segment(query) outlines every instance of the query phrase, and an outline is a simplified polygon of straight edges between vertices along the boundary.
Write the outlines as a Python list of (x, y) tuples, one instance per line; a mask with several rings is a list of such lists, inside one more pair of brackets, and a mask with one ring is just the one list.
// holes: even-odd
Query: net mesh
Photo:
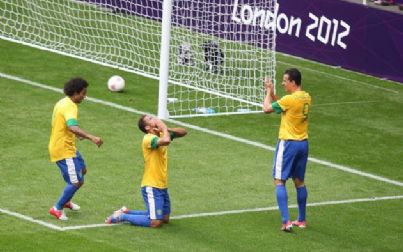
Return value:
[[(260, 112), (264, 93), (262, 82), (265, 76), (275, 77), (275, 31), (261, 27), (267, 16), (265, 12), (274, 12), (276, 1), (228, 0), (173, 0), (170, 48), (168, 98), (168, 110), (171, 117), (200, 116), (224, 114)], [(15, 0), (0, 2), (0, 37), (38, 47), (105, 65), (116, 67), (152, 78), (158, 79), (161, 36), (162, 0), (143, 1), (139, 0), (83, 0), (79, 1), (65, 0)]]

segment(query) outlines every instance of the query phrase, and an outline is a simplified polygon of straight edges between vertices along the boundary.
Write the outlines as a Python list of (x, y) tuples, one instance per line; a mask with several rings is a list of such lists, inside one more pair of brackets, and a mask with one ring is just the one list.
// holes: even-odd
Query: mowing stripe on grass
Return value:
[[(249, 145), (264, 149), (271, 151), (276, 149), (272, 146), (252, 141), (231, 135), (193, 125), (175, 120), (169, 119), (165, 121), (167, 121), (184, 127), (189, 128), (206, 133)], [(393, 180), (380, 176), (360, 171), (354, 168), (349, 167), (332, 163), (332, 162), (321, 160), (313, 157), (310, 157), (307, 159), (311, 162), (319, 164), (346, 172), (373, 179), (387, 183), (392, 184), (403, 187), (403, 182)], [(6, 74), (0, 72), (0, 77), (12, 80), (18, 81), (18, 82), (45, 89), (60, 93), (64, 93), (61, 89), (52, 87), (47, 85), (38, 83), (15, 76)], [(125, 111), (138, 114), (150, 114), (152, 113), (145, 112), (128, 107), (124, 106), (114, 103), (95, 98), (87, 97), (86, 100), (108, 106)]]
[[(350, 83), (362, 85), (377, 89), (378, 89), (390, 92), (397, 94), (399, 93), (399, 91), (387, 88), (381, 87), (361, 81), (356, 80), (330, 73), (317, 70), (313, 68), (303, 67), (303, 66), (291, 64), (287, 62), (280, 61), (276, 61), (276, 62), (284, 65), (297, 67), (297, 68), (316, 73), (329, 76), (333, 78), (344, 80), (349, 82)], [(319, 62), (316, 62), (302, 58), (289, 55), (287, 55), (292, 57), (297, 58), (300, 60), (309, 62), (321, 65), (328, 67), (333, 67)], [(363, 75), (364, 76), (380, 79), (382, 79), (377, 77), (368, 75), (361, 73), (356, 72), (343, 68), (339, 68), (347, 72)], [(394, 84), (401, 84), (397, 82), (395, 82), (397, 81), (385, 80), (388, 81)]]
[(346, 104), (358, 104), (373, 103), (380, 102), (378, 101), (349, 101), (347, 102), (343, 102), (331, 103), (327, 103), (313, 104), (312, 107), (325, 106), (339, 105)]
[[(90, 228), (109, 227), (120, 225), (121, 224), (97, 224), (81, 225), (64, 227), (60, 227), (56, 225), (48, 223), (44, 221), (36, 220), (31, 217), (27, 216), (14, 212), (2, 209), (0, 209), (0, 212), (19, 218), (25, 220), (56, 230), (60, 231), (64, 231), (84, 229)], [(273, 211), (278, 209), (277, 205), (272, 207), (258, 208), (248, 209), (232, 210), (215, 212), (199, 213), (173, 216), (169, 219), (185, 219), (192, 218), (209, 217), (226, 215), (231, 214), (237, 214), (255, 212)], [(363, 198), (343, 200), (333, 201), (328, 201), (312, 203), (307, 204), (308, 207), (321, 206), (343, 204), (355, 203), (364, 202), (370, 202), (388, 200), (394, 200), (403, 199), (403, 195), (398, 195), (396, 196), (373, 197), (367, 198)], [(288, 207), (290, 208), (298, 208), (298, 205), (293, 204)]]

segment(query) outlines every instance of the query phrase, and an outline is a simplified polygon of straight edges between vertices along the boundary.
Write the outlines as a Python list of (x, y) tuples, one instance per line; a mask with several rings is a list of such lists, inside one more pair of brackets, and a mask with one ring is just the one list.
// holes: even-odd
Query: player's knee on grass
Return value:
[(161, 227), (163, 223), (163, 221), (161, 220), (151, 220), (150, 227), (155, 228)]

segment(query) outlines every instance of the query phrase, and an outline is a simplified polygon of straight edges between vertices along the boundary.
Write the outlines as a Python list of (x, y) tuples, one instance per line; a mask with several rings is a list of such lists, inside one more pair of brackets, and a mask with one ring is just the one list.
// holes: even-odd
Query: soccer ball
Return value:
[(118, 92), (123, 90), (125, 86), (125, 81), (121, 76), (115, 75), (108, 79), (107, 86), (110, 91), (114, 92)]

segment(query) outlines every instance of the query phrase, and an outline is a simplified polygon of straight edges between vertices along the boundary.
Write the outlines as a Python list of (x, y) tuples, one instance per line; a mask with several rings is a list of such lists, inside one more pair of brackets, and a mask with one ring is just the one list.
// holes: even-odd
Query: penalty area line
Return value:
[[(41, 225), (48, 228), (59, 231), (65, 231), (86, 229), (91, 228), (112, 227), (121, 225), (123, 223), (115, 224), (93, 224), (72, 226), (62, 227), (43, 221), (34, 219), (32, 217), (24, 215), (14, 212), (0, 208), (0, 212), (24, 220)], [(193, 218), (208, 217), (220, 216), (234, 214), (240, 214), (244, 213), (272, 211), (278, 210), (277, 206), (270, 207), (247, 209), (233, 210), (212, 212), (189, 214), (173, 216), (169, 219), (176, 220)], [(399, 195), (395, 196), (391, 196), (375, 197), (340, 200), (309, 203), (308, 202), (307, 207), (311, 207), (333, 205), (345, 204), (365, 202), (371, 202), (389, 200), (396, 200), (403, 199), (403, 195)], [(298, 208), (298, 205), (294, 204), (289, 206), (289, 208)]]

